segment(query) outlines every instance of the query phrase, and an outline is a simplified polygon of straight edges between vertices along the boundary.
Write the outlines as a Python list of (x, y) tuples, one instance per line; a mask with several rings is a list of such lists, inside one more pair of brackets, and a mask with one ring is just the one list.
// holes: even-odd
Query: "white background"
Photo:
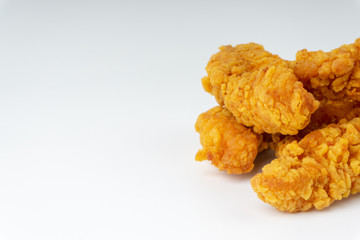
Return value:
[(358, 218), (360, 214), (360, 199), (358, 195), (335, 203), (325, 210), (294, 214), (283, 213), (260, 201), (250, 186), (249, 180), (273, 156), (261, 154), (254, 172), (241, 176), (230, 176), (220, 172), (208, 162), (194, 162), (194, 155), (200, 146), (198, 134), (193, 130), (197, 115), (216, 105), (214, 98), (203, 91), (200, 81), (208, 60), (220, 45), (246, 43), (251, 41), (263, 44), (266, 49), (287, 59), (294, 59), (296, 51), (304, 48), (329, 50), (360, 37), (360, 1), (352, 1), (120, 1), (40, 0), (0, 1), (0, 239), (188, 239), (301, 239), (308, 238), (331, 239), (360, 239)]

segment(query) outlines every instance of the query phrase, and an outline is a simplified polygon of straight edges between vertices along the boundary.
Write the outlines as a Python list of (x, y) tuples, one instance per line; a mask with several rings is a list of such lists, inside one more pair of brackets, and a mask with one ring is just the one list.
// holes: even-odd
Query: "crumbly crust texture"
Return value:
[(311, 132), (299, 141), (289, 141), (286, 145), (279, 148), (277, 153), (278, 158), (274, 160), (263, 168), (263, 172), (254, 176), (251, 180), (252, 187), (260, 199), (272, 205), (281, 211), (293, 212), (306, 211), (314, 207), (319, 210), (329, 206), (333, 201), (348, 197), (351, 193), (356, 194), (360, 189), (360, 118), (356, 118), (348, 122), (344, 119), (337, 124), (332, 124), (322, 129)]
[(208, 160), (219, 169), (231, 174), (241, 174), (253, 170), (255, 157), (260, 151), (270, 148), (275, 150), (276, 158), (251, 179), (251, 184), (260, 199), (281, 211), (294, 212), (307, 211), (314, 208), (320, 210), (329, 206), (336, 200), (340, 200), (360, 191), (360, 37), (352, 44), (344, 45), (329, 52), (301, 50), (297, 53), (295, 61), (287, 61), (266, 51), (261, 45), (253, 43), (221, 47), (219, 52), (212, 56), (206, 68), (207, 74), (202, 80), (203, 89), (215, 96), (219, 105), (198, 116), (195, 128), (199, 133), (202, 147), (197, 153), (195, 159), (199, 161)]
[(293, 63), (295, 75), (303, 82), (306, 89), (313, 93), (316, 99), (324, 99), (341, 100), (346, 99), (356, 101), (360, 101), (360, 37), (352, 44), (347, 44), (340, 47), (329, 52), (320, 51), (309, 51), (305, 49), (300, 51), (296, 55), (296, 61)]
[(252, 43), (234, 46), (224, 46), (220, 48), (220, 52), (212, 56), (206, 68), (208, 75), (202, 79), (202, 83), (205, 90), (215, 96), (220, 105), (225, 105), (228, 110), (234, 115), (238, 122), (248, 127), (253, 127), (254, 131), (258, 133), (266, 132), (272, 134), (277, 133), (295, 135), (309, 123), (311, 114), (318, 108), (319, 103), (314, 99), (313, 95), (305, 90), (302, 83), (300, 83), (290, 67), (288, 62), (266, 51), (261, 45)]
[(254, 133), (252, 130), (238, 123), (233, 115), (225, 108), (217, 106), (200, 115), (197, 120), (195, 126), (196, 131), (200, 134), (200, 143), (204, 147), (197, 152), (195, 159), (199, 161), (208, 160), (220, 170), (224, 170), (231, 174), (240, 174), (248, 172), (252, 170), (254, 166), (254, 160), (258, 152), (267, 148), (267, 144), (262, 141), (262, 135)]

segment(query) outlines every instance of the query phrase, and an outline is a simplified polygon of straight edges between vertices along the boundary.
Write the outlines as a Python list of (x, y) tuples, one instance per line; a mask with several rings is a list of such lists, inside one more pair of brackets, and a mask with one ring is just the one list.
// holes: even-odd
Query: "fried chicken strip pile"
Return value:
[(251, 171), (254, 166), (254, 160), (259, 152), (268, 148), (274, 149), (277, 158), (263, 168), (263, 172), (251, 178), (251, 184), (260, 199), (282, 211), (295, 212), (326, 208), (332, 203), (360, 191), (360, 38), (352, 44), (344, 45), (330, 52), (301, 50), (297, 54), (295, 61), (286, 61), (264, 50), (263, 46), (253, 43), (221, 47), (219, 52), (212, 56), (206, 68), (208, 75), (202, 79), (203, 88), (213, 95), (221, 106), (213, 108), (199, 116), (195, 127), (200, 136), (200, 140), (203, 147), (196, 155), (196, 160), (209, 160), (221, 170), (225, 170), (230, 174), (241, 174)]
[(312, 92), (317, 99), (324, 99), (341, 100), (345, 99), (357, 101), (360, 101), (360, 37), (353, 44), (343, 45), (339, 48), (333, 50), (329, 52), (317, 51), (307, 51), (306, 49), (299, 51), (296, 55), (296, 60), (294, 64), (294, 72), (300, 81), (304, 83), (305, 88)]
[(225, 170), (230, 174), (239, 174), (248, 172), (252, 170), (254, 166), (253, 162), (256, 157), (257, 153), (267, 148), (266, 142), (263, 142), (263, 135), (255, 133), (250, 129), (238, 123), (233, 115), (225, 108), (217, 106), (200, 115), (197, 120), (195, 126), (196, 131), (200, 133), (200, 141), (203, 147), (204, 148), (197, 152), (195, 159), (200, 161), (209, 159), (219, 170)]
[(316, 130), (305, 136), (302, 140), (289, 142), (278, 153), (279, 157), (263, 168), (263, 172), (257, 175), (251, 179), (252, 186), (259, 198), (280, 210), (290, 212), (306, 211), (314, 207), (317, 209), (322, 209), (329, 206), (333, 201), (348, 197), (350, 193), (356, 194), (360, 189), (360, 118), (356, 118), (348, 122), (342, 119), (338, 124), (332, 124), (320, 130)]
[(212, 56), (206, 68), (208, 75), (202, 79), (202, 83), (205, 90), (215, 96), (219, 104), (224, 106), (234, 115), (238, 122), (248, 127), (253, 127), (254, 131), (258, 133), (266, 132), (272, 134), (277, 133), (295, 135), (309, 123), (311, 114), (317, 109), (319, 104), (312, 95), (305, 90), (289, 66), (288, 62), (264, 50), (263, 46), (253, 43), (234, 46), (225, 46), (220, 48), (220, 52)]

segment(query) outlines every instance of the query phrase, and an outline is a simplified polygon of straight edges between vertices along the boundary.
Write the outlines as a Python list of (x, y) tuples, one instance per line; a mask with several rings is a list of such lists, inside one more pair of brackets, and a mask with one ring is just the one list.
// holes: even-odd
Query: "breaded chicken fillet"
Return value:
[(196, 121), (195, 128), (200, 135), (200, 141), (203, 148), (197, 152), (195, 159), (199, 161), (205, 160), (209, 160), (220, 170), (225, 170), (230, 174), (240, 174), (248, 172), (252, 170), (254, 166), (253, 162), (256, 157), (258, 152), (266, 148), (267, 148), (267, 143), (263, 142), (263, 138), (261, 134), (256, 134), (250, 129), (238, 123), (233, 115), (225, 108), (219, 106), (211, 109), (206, 112), (201, 114)]
[(278, 158), (274, 160), (263, 168), (263, 172), (254, 176), (251, 180), (252, 187), (260, 199), (268, 203), (282, 211), (293, 212), (306, 211), (314, 207), (319, 210), (329, 206), (333, 201), (348, 197), (350, 193), (354, 194), (360, 191), (360, 118), (356, 118), (350, 121), (342, 120), (337, 124), (331, 124), (324, 128), (312, 132), (307, 135), (300, 141), (290, 141), (280, 148), (277, 154)]
[(317, 99), (325, 99), (341, 100), (346, 99), (356, 101), (360, 101), (360, 37), (353, 44), (343, 45), (340, 47), (329, 52), (319, 51), (307, 51), (306, 49), (299, 51), (296, 55), (296, 62), (291, 63), (294, 67), (294, 73), (304, 85), (307, 90), (314, 94)]
[(318, 108), (319, 102), (314, 99), (313, 95), (305, 90), (302, 83), (300, 83), (290, 67), (290, 63), (264, 50), (263, 46), (253, 43), (234, 46), (224, 46), (220, 48), (220, 52), (212, 56), (206, 68), (208, 76), (202, 78), (202, 83), (205, 90), (215, 96), (220, 105), (225, 105), (228, 110), (233, 114), (239, 123), (249, 127), (253, 127), (254, 131), (258, 133), (266, 132), (272, 134), (277, 133), (295, 135), (309, 123), (311, 114)]

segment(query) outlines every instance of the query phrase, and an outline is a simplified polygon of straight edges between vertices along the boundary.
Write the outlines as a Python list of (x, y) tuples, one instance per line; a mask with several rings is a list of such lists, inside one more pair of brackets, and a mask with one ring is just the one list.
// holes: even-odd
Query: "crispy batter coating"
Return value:
[(348, 122), (344, 119), (337, 124), (332, 124), (322, 129), (314, 131), (307, 135), (300, 141), (293, 141), (286, 144), (278, 153), (278, 158), (274, 160), (263, 168), (263, 172), (257, 175), (251, 179), (251, 183), (254, 190), (260, 199), (283, 211), (291, 212), (306, 211), (314, 207), (319, 210), (329, 206), (333, 201), (348, 197), (350, 193), (354, 194), (360, 191), (360, 118), (356, 118)]
[(278, 158), (279, 156), (279, 154), (286, 145), (291, 142), (295, 140), (300, 140), (299, 134), (295, 135), (289, 135), (273, 134), (275, 135), (271, 135), (271, 139), (269, 142), (269, 147), (274, 150), (275, 150), (275, 154)]
[(313, 93), (317, 100), (325, 98), (330, 99), (347, 99), (356, 101), (360, 101), (360, 37), (353, 44), (343, 45), (339, 48), (333, 50), (329, 52), (317, 51), (310, 52), (305, 49), (298, 52), (296, 56), (296, 61), (293, 63), (294, 67), (294, 72), (299, 79), (299, 80), (303, 82), (306, 89)]
[(217, 106), (200, 115), (197, 120), (195, 127), (196, 131), (200, 133), (200, 141), (203, 147), (202, 149), (197, 152), (195, 159), (199, 161), (205, 160), (209, 160), (220, 170), (225, 170), (230, 174), (240, 174), (248, 172), (252, 170), (254, 166), (253, 162), (258, 152), (268, 147), (267, 144), (262, 141), (262, 135), (254, 133), (253, 131), (238, 123), (233, 115), (225, 108)]
[(212, 56), (206, 68), (208, 75), (202, 79), (202, 83), (205, 90), (215, 96), (220, 105), (225, 105), (228, 110), (235, 116), (238, 122), (248, 127), (253, 127), (254, 131), (258, 133), (278, 133), (295, 135), (309, 123), (311, 114), (317, 109), (319, 104), (312, 95), (305, 90), (289, 66), (288, 62), (264, 50), (263, 46), (253, 43), (234, 46), (224, 46), (220, 48), (220, 52)]
[(294, 140), (300, 141), (304, 137), (311, 132), (318, 129), (323, 128), (330, 124), (334, 123), (338, 123), (342, 119), (351, 120), (355, 118), (360, 117), (360, 102), (355, 102), (347, 100), (334, 100), (324, 99), (320, 101), (320, 105), (318, 109), (312, 114), (310, 122), (306, 128), (302, 130), (296, 135), (287, 135), (275, 134), (271, 135), (271, 139), (267, 140), (271, 148), (275, 150), (276, 154), (280, 151), (279, 149), (288, 143)]
[(312, 131), (318, 129), (322, 128), (329, 124), (334, 123), (338, 123), (342, 119), (352, 120), (353, 118), (360, 117), (360, 102), (356, 102), (347, 100), (334, 100), (324, 99), (320, 101), (320, 106), (311, 117), (311, 120), (309, 124), (306, 128), (299, 132), (301, 138)]

